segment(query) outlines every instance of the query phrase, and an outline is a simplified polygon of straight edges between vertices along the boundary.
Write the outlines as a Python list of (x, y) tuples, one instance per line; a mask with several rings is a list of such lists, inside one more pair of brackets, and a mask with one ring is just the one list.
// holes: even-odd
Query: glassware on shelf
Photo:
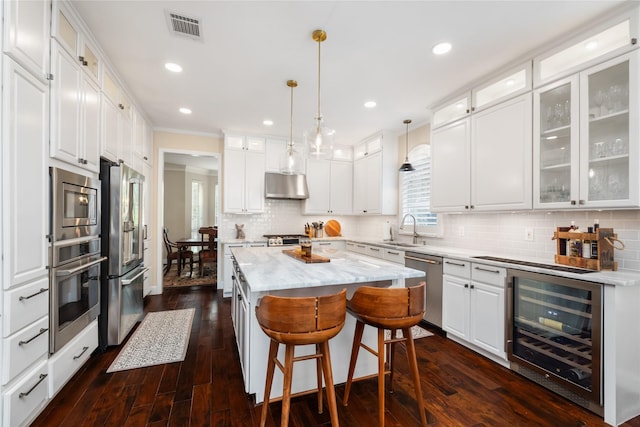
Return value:
[(595, 116), (596, 118), (603, 115), (603, 105), (605, 101), (605, 96), (604, 91), (600, 89), (596, 91), (596, 93), (594, 97), (594, 104), (596, 105)]
[(603, 141), (599, 141), (594, 143), (594, 153), (593, 157), (596, 158), (602, 158), (606, 156), (606, 151), (605, 142)]

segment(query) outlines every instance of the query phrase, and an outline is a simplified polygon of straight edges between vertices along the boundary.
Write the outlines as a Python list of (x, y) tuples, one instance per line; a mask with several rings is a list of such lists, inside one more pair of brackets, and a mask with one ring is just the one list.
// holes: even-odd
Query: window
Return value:
[(191, 238), (196, 239), (200, 237), (199, 230), (203, 225), (204, 221), (204, 198), (202, 182), (193, 180), (191, 184)]
[[(430, 146), (426, 144), (420, 144), (409, 151), (409, 161), (416, 170), (411, 172), (404, 172), (400, 173), (400, 215), (399, 219), (401, 222), (405, 215), (410, 214), (414, 216), (416, 220), (416, 230), (421, 233), (432, 236), (437, 236), (442, 235), (442, 220), (437, 214), (430, 212), (430, 191), (431, 169), (431, 153)], [(406, 219), (404, 232), (413, 231), (408, 225), (413, 225), (413, 221), (410, 217)]]

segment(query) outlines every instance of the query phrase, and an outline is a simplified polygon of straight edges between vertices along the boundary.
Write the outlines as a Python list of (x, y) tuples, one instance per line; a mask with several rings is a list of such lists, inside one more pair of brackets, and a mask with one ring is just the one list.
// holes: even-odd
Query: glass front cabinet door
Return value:
[(550, 209), (572, 207), (589, 208), (622, 207), (637, 207), (639, 203), (640, 184), (638, 147), (640, 135), (638, 121), (638, 93), (639, 87), (638, 50), (591, 68), (573, 76), (536, 90), (534, 105), (534, 208)]

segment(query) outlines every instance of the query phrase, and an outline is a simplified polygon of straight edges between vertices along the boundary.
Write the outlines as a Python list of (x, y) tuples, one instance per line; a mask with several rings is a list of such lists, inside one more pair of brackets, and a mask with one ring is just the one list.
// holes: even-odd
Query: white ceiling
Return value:
[[(335, 143), (354, 143), (382, 129), (404, 131), (403, 119), (410, 118), (417, 124), (427, 123), (433, 104), (484, 75), (516, 60), (619, 5), (621, 1), (200, 1), (129, 1), (77, 0), (72, 1), (155, 128), (220, 135), (223, 130), (284, 136), (289, 135), (290, 91), (285, 80), (294, 79), (300, 84), (294, 93), (294, 138), (312, 125), (317, 106), (317, 44), (310, 35), (318, 27), (327, 31), (328, 37), (322, 45), (322, 110), (326, 125), (336, 130)], [(201, 19), (202, 42), (170, 34), (165, 14), (166, 10)], [(454, 48), (448, 55), (437, 57), (431, 53), (432, 45), (444, 40), (450, 41)], [(167, 61), (179, 63), (185, 70), (180, 74), (171, 74), (162, 67)], [(362, 104), (368, 100), (376, 100), (378, 107), (367, 111)], [(183, 106), (194, 110), (188, 117), (177, 112)], [(267, 117), (276, 123), (269, 128), (261, 124)]]

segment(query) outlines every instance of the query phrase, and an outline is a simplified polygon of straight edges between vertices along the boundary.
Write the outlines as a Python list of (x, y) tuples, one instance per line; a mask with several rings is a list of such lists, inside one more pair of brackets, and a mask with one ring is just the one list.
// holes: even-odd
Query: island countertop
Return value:
[[(408, 268), (398, 264), (357, 254), (344, 250), (314, 247), (313, 253), (331, 260), (326, 263), (307, 263), (284, 254), (282, 247), (264, 247), (262, 248), (232, 248), (232, 253), (252, 292), (264, 292), (353, 283), (362, 283), (422, 277), (426, 274), (419, 270)], [(295, 245), (284, 249), (296, 249)]]

